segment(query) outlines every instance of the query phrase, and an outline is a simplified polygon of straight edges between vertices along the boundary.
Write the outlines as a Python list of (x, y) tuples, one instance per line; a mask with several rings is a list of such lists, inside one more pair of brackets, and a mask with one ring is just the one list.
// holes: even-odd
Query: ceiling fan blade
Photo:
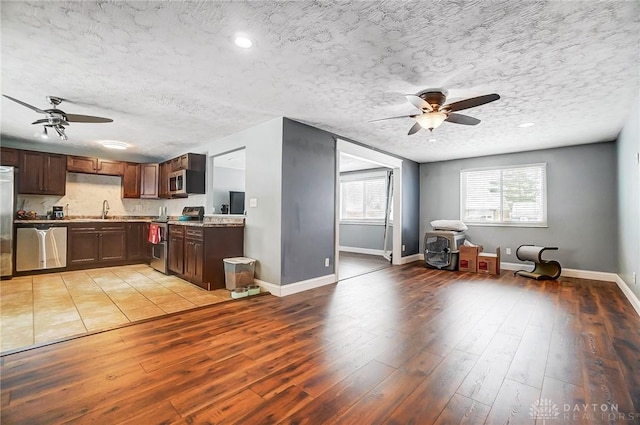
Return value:
[(444, 120), (453, 123), (467, 125), (476, 125), (478, 124), (482, 121), (478, 119), (473, 117), (461, 114), (453, 113), (452, 113)]
[(396, 119), (403, 118), (413, 118), (418, 115), (405, 115), (401, 116), (398, 116), (386, 118), (371, 120), (367, 122), (376, 122), (386, 120)]
[(414, 106), (419, 109), (422, 110), (432, 111), (433, 109), (431, 105), (423, 99), (420, 97), (416, 95), (405, 95), (406, 99)]
[(47, 119), (40, 119), (35, 121), (31, 124), (33, 125), (38, 124), (48, 123), (50, 121)]
[(449, 111), (457, 111), (479, 106), (500, 99), (499, 95), (494, 93), (494, 94), (485, 95), (467, 99), (456, 102), (442, 106), (441, 110), (445, 109)]
[(410, 135), (414, 134), (420, 130), (422, 128), (418, 122), (416, 122), (410, 129), (408, 133), (408, 135)]
[(71, 114), (65, 114), (67, 121), (72, 122), (96, 123), (104, 123), (113, 122), (112, 119), (100, 117), (83, 115)]
[(2, 96), (3, 96), (13, 101), (22, 105), (39, 113), (41, 113), (46, 114), (47, 112), (19, 100), (9, 96), (3, 94)]

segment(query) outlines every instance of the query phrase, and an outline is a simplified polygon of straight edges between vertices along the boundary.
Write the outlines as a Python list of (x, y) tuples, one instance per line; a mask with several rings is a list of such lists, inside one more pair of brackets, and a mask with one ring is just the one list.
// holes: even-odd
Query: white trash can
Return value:
[(235, 257), (223, 259), (225, 272), (225, 281), (226, 289), (231, 290), (241, 287), (244, 287), (253, 284), (254, 278), (255, 264), (256, 260), (245, 257)]

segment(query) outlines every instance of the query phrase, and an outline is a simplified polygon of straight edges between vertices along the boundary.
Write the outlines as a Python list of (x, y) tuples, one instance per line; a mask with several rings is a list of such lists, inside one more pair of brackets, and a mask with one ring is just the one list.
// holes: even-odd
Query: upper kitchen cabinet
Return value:
[(170, 164), (170, 171), (188, 170), (201, 171), (205, 172), (206, 162), (206, 155), (197, 154), (191, 153), (187, 153), (168, 161)]
[(171, 162), (167, 161), (159, 164), (159, 171), (158, 194), (158, 198), (170, 198), (169, 187), (169, 173), (171, 169)]
[(140, 198), (141, 194), (141, 164), (135, 163), (124, 163), (124, 174), (122, 178), (122, 198)]
[(123, 162), (90, 157), (72, 156), (68, 156), (67, 163), (67, 170), (71, 172), (119, 176), (123, 176), (125, 167)]
[(122, 180), (122, 198), (158, 198), (158, 182), (159, 168), (158, 164), (150, 164), (124, 163), (124, 174)]
[(20, 151), (19, 158), (19, 188), (18, 193), (23, 194), (65, 195), (66, 183), (67, 159), (66, 155), (55, 154), (30, 151)]
[(141, 164), (141, 173), (140, 194), (140, 198), (159, 198), (159, 164)]
[(0, 165), (5, 166), (18, 167), (19, 163), (19, 152), (17, 149), (2, 147), (0, 149)]

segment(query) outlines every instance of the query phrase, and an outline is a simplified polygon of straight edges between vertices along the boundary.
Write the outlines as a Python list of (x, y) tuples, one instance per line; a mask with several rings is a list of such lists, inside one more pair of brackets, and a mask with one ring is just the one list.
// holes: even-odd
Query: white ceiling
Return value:
[[(208, 1), (178, 2), (109, 1), (93, 2), (1, 2), (2, 92), (41, 108), (47, 107), (46, 94), (70, 99), (60, 107), (68, 113), (107, 116), (115, 121), (107, 124), (73, 124), (67, 129), (68, 141), (50, 140), (46, 142), (96, 152), (98, 140), (113, 139), (133, 145), (124, 155), (164, 159), (281, 115), (336, 133), (340, 136), (421, 162), (614, 140), (639, 92), (640, 1), (593, 2), (447, 1), (340, 2)], [(416, 112), (403, 95), (432, 87), (446, 87), (451, 99), (499, 92), (501, 100), (461, 112), (483, 120), (475, 127), (445, 123), (430, 135), (426, 129), (407, 137), (411, 118), (371, 123), (374, 119)], [(42, 116), (2, 97), (1, 131), (4, 145), (12, 138), (34, 144), (41, 128), (29, 124)], [(231, 42), (238, 31), (247, 33), (255, 42), (250, 50), (242, 50)], [(534, 127), (518, 128), (523, 122), (536, 122)]]

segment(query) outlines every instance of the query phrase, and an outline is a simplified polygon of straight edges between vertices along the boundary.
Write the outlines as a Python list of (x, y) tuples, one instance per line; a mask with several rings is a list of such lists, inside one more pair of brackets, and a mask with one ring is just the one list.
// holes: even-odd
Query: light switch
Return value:
[(250, 198), (249, 203), (249, 207), (253, 208), (257, 207), (257, 198)]

